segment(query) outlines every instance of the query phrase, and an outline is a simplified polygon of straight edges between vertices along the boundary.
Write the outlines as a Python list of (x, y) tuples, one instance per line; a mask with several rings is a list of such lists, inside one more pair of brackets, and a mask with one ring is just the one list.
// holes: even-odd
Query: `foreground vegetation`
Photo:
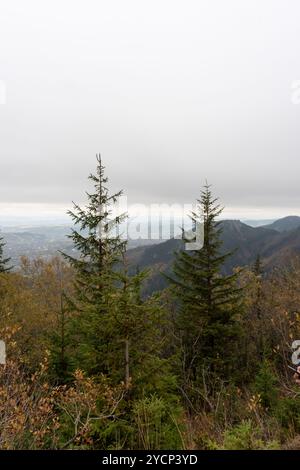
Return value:
[(102, 163), (98, 157), (97, 174), (89, 176), (95, 187), (84, 210), (76, 205), (71, 215), (78, 229), (70, 234), (79, 257), (60, 255), (50, 261), (22, 259), (19, 272), (9, 270), (9, 260), (3, 258), (3, 244), (0, 239), (0, 336), (7, 345), (7, 363), (0, 366), (0, 449), (263, 449), (300, 448), (300, 390), (293, 383), (287, 366), (290, 362), (292, 340), (300, 338), (300, 261), (294, 259), (287, 268), (265, 276), (259, 256), (255, 265), (226, 276), (220, 275), (222, 265), (230, 253), (222, 254), (218, 221), (221, 209), (207, 185), (201, 192), (196, 211), (192, 216), (194, 222), (204, 222), (204, 244), (201, 250), (178, 252), (168, 289), (149, 297), (142, 296), (143, 286), (148, 273), (138, 271), (130, 276), (126, 258), (126, 244), (119, 235), (118, 227), (126, 215), (113, 216), (112, 205), (122, 193), (110, 195)]

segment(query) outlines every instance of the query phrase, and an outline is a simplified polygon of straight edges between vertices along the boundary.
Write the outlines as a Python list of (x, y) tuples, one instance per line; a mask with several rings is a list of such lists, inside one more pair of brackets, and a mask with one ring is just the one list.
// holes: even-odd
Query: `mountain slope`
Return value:
[(300, 217), (298, 216), (289, 216), (282, 218), (268, 225), (266, 225), (263, 227), (275, 230), (279, 232), (284, 232), (296, 229), (300, 227)]
[[(252, 265), (259, 253), (263, 261), (265, 270), (269, 271), (276, 267), (284, 266), (294, 257), (300, 255), (300, 217), (290, 216), (265, 226), (250, 226), (237, 220), (226, 220), (221, 222), (223, 245), (222, 252), (232, 252), (232, 256), (227, 260), (223, 268), (223, 273), (229, 273), (238, 266)], [(5, 255), (12, 257), (12, 264), (18, 267), (20, 255), (25, 255), (31, 258), (41, 256), (46, 259), (58, 254), (58, 249), (74, 255), (72, 243), (66, 236), (70, 231), (70, 227), (66, 226), (53, 227), (21, 228), (17, 230), (2, 232), (6, 243)], [(127, 253), (132, 272), (136, 271), (137, 266), (141, 269), (149, 269), (151, 273), (148, 288), (148, 292), (166, 287), (167, 283), (160, 272), (170, 273), (174, 259), (174, 252), (183, 249), (183, 242), (179, 239), (171, 239), (164, 242), (150, 245), (152, 240), (128, 242), (129, 249)], [(148, 243), (147, 247), (138, 245), (142, 243)]]
[[(276, 266), (282, 266), (287, 263), (294, 255), (300, 255), (300, 226), (293, 230), (285, 230), (279, 231), (272, 228), (273, 224), (269, 226), (252, 227), (237, 220), (227, 220), (221, 222), (222, 230), (222, 240), (223, 242), (222, 253), (228, 252), (232, 252), (232, 256), (226, 261), (223, 268), (223, 272), (227, 274), (231, 272), (235, 267), (251, 265), (255, 262), (257, 255), (261, 256), (266, 271), (269, 271)], [(155, 290), (163, 288), (167, 286), (167, 282), (161, 273), (170, 273), (174, 259), (174, 252), (183, 248), (183, 242), (178, 239), (172, 239), (159, 244), (128, 251), (128, 258), (130, 263), (135, 266), (139, 266), (140, 269), (149, 269), (151, 273), (150, 279), (145, 293), (150, 293)], [(281, 227), (288, 226), (284, 220), (281, 224), (279, 220), (276, 226)]]

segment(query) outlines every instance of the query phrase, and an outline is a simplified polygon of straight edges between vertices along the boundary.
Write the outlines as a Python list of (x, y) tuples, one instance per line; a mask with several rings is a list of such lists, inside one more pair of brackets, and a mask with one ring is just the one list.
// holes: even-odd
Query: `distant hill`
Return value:
[(67, 234), (70, 233), (70, 227), (64, 226), (58, 226), (48, 227), (15, 227), (3, 230), (0, 235), (4, 238), (5, 244), (5, 254), (11, 258), (13, 266), (17, 267), (20, 263), (20, 257), (25, 256), (32, 259), (39, 257), (47, 259), (57, 255), (59, 250), (61, 250), (69, 254), (73, 252), (73, 247), (71, 241), (67, 238)]
[[(289, 216), (264, 226), (251, 226), (238, 220), (226, 220), (221, 222), (222, 230), (223, 252), (233, 252), (232, 256), (226, 262), (223, 267), (223, 273), (229, 273), (237, 266), (253, 265), (258, 253), (261, 257), (267, 273), (275, 267), (286, 265), (290, 259), (300, 254), (300, 217), (294, 216)], [(6, 244), (6, 255), (11, 256), (14, 265), (18, 267), (20, 255), (24, 255), (30, 258), (41, 257), (47, 259), (58, 254), (59, 250), (72, 254), (76, 253), (72, 245), (72, 241), (66, 237), (71, 231), (71, 226), (56, 226), (44, 227), (23, 227), (7, 229), (2, 231)], [(167, 283), (161, 273), (167, 273), (171, 271), (174, 258), (174, 252), (184, 248), (182, 240), (176, 238), (161, 242), (154, 240), (137, 240), (129, 242), (127, 255), (131, 268), (131, 272), (135, 272), (138, 265), (139, 269), (148, 268), (151, 273), (146, 292), (151, 292), (165, 287)]]
[[(74, 256), (75, 252), (72, 241), (67, 237), (71, 232), (72, 227), (68, 225), (38, 226), (28, 227), (24, 226), (8, 227), (3, 227), (0, 234), (4, 239), (6, 244), (5, 249), (5, 256), (12, 258), (12, 265), (16, 267), (20, 264), (20, 257), (25, 256), (29, 258), (35, 258), (40, 257), (47, 260), (56, 255), (61, 251)], [(155, 243), (156, 241), (138, 239), (129, 242), (127, 247), (134, 248)]]
[(275, 222), (276, 219), (268, 219), (264, 220), (260, 219), (259, 220), (247, 219), (242, 219), (241, 221), (247, 225), (254, 227), (263, 226), (268, 225), (274, 222)]
[(279, 232), (283, 232), (288, 231), (299, 228), (300, 226), (300, 217), (298, 216), (289, 216), (280, 219), (272, 223), (264, 226), (267, 228), (273, 229)]
[[(265, 270), (268, 272), (275, 267), (279, 267), (288, 263), (290, 259), (296, 255), (300, 255), (300, 218), (298, 218), (298, 227), (296, 217), (287, 217), (267, 226), (252, 227), (238, 220), (226, 220), (221, 222), (223, 243), (222, 252), (232, 252), (232, 256), (227, 260), (223, 267), (223, 273), (229, 274), (235, 267), (253, 265), (258, 254), (260, 255), (264, 265)], [(150, 270), (151, 274), (149, 282), (146, 288), (146, 293), (150, 293), (158, 289), (164, 288), (167, 284), (165, 279), (160, 273), (170, 273), (174, 259), (174, 252), (183, 249), (183, 241), (176, 239), (171, 239), (158, 245), (147, 247), (142, 247), (138, 249), (128, 251), (128, 258), (133, 267), (138, 265), (140, 269), (146, 268)]]

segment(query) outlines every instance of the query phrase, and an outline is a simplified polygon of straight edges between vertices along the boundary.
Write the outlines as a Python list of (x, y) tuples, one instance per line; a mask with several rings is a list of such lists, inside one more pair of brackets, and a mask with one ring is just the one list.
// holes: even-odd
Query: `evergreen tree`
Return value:
[(13, 268), (6, 266), (10, 263), (11, 259), (12, 258), (4, 258), (4, 250), (5, 244), (2, 237), (0, 237), (0, 273), (2, 273), (10, 271)]
[(256, 258), (255, 262), (253, 266), (253, 273), (255, 277), (256, 285), (256, 296), (255, 300), (253, 304), (253, 308), (255, 315), (258, 319), (260, 319), (262, 315), (262, 301), (263, 295), (262, 286), (263, 270), (263, 266), (260, 255), (258, 254)]
[(74, 294), (72, 299), (68, 298), (64, 311), (73, 311), (73, 317), (69, 324), (70, 333), (73, 343), (73, 363), (77, 366), (94, 373), (99, 372), (106, 372), (105, 363), (106, 350), (110, 347), (105, 329), (105, 318), (113, 301), (117, 280), (117, 266), (126, 247), (126, 241), (121, 240), (120, 223), (125, 219), (126, 215), (113, 215), (113, 207), (121, 195), (122, 191), (110, 195), (107, 185), (108, 180), (104, 173), (104, 167), (99, 154), (97, 158), (97, 170), (96, 175), (90, 174), (89, 179), (94, 183), (94, 192), (87, 193), (88, 203), (86, 207), (82, 208), (74, 202), (74, 209), (68, 213), (73, 219), (75, 226), (70, 236), (78, 255), (73, 256), (63, 253), (64, 258), (69, 262), (75, 271)]
[[(80, 230), (73, 230), (70, 236), (78, 253), (78, 256), (63, 255), (71, 264), (75, 272), (74, 298), (70, 299), (63, 303), (60, 319), (60, 331), (57, 331), (54, 352), (60, 369), (66, 368), (66, 362), (82, 369), (92, 376), (105, 372), (116, 384), (123, 380), (128, 386), (133, 379), (136, 386), (142, 383), (141, 377), (154, 381), (154, 377), (163, 375), (163, 362), (161, 352), (164, 344), (163, 327), (165, 312), (158, 299), (152, 298), (144, 300), (141, 296), (141, 285), (147, 275), (142, 272), (130, 277), (125, 257), (126, 241), (121, 239), (120, 226), (126, 215), (112, 217), (112, 207), (123, 192), (109, 195), (104, 169), (100, 157), (97, 157), (97, 174), (89, 177), (95, 185), (95, 191), (88, 195), (89, 203), (84, 210), (75, 204), (74, 210), (69, 213)], [(64, 341), (71, 339), (73, 343), (72, 360), (66, 358)], [(74, 311), (70, 319), (70, 310)], [(146, 361), (149, 367), (145, 367)]]
[(169, 340), (169, 326), (166, 311), (159, 294), (143, 299), (141, 297), (141, 287), (147, 276), (147, 272), (137, 272), (134, 276), (129, 276), (125, 259), (119, 273), (119, 285), (107, 322), (111, 335), (110, 341), (111, 349), (107, 359), (110, 363), (110, 371), (116, 378), (116, 382), (122, 380), (133, 389), (136, 395), (139, 391), (143, 396), (145, 392), (164, 392), (175, 384), (175, 379), (170, 370), (170, 362), (166, 353)]
[(69, 325), (70, 321), (70, 313), (68, 307), (68, 302), (65, 294), (62, 290), (60, 293), (60, 308), (57, 314), (57, 328), (50, 334), (50, 338), (52, 346), (51, 351), (51, 369), (50, 367), (51, 374), (55, 381), (59, 383), (63, 383), (67, 382), (71, 379), (71, 375), (73, 363), (72, 359), (69, 354), (71, 342)]
[[(137, 419), (143, 430), (154, 428), (152, 411), (154, 406), (158, 414), (159, 428), (156, 438), (163, 434), (169, 444), (164, 444), (169, 448), (172, 437), (178, 437), (182, 412), (177, 392), (177, 379), (172, 368), (169, 343), (171, 339), (167, 313), (159, 294), (143, 299), (141, 295), (141, 286), (147, 276), (147, 272), (140, 272), (130, 277), (125, 260), (118, 273), (118, 285), (111, 297), (109, 306), (102, 318), (102, 330), (104, 334), (101, 342), (95, 342), (96, 312), (90, 315), (94, 321), (93, 328), (89, 328), (90, 335), (88, 339), (89, 351), (89, 373), (97, 373), (97, 361), (105, 362), (105, 370), (111, 384), (115, 386), (123, 382), (125, 386), (126, 393), (122, 406), (122, 420), (112, 421), (109, 431), (106, 431), (106, 446), (114, 445), (116, 434), (119, 441), (124, 443), (124, 448), (135, 448), (142, 432), (137, 431)], [(164, 411), (160, 414), (158, 404), (163, 404)], [(101, 436), (101, 430), (97, 429), (94, 434)]]
[(78, 205), (74, 203), (74, 209), (68, 213), (79, 230), (73, 229), (70, 237), (79, 256), (63, 255), (75, 270), (76, 275), (75, 292), (76, 308), (81, 311), (81, 305), (85, 308), (87, 304), (93, 305), (101, 300), (113, 276), (113, 269), (120, 259), (126, 247), (126, 241), (121, 240), (120, 225), (127, 216), (124, 214), (113, 216), (113, 206), (122, 194), (122, 190), (114, 194), (110, 194), (107, 185), (108, 179), (104, 174), (105, 167), (103, 166), (100, 154), (97, 158), (97, 170), (96, 175), (90, 174), (89, 178), (94, 184), (94, 193), (86, 193), (88, 198), (88, 203), (86, 207), (82, 208)]
[[(58, 330), (52, 337), (52, 365), (56, 381), (67, 382), (71, 379), (74, 369), (79, 368), (89, 376), (98, 377), (103, 373), (112, 386), (117, 386), (123, 381), (126, 389), (126, 398), (122, 406), (122, 422), (111, 423), (111, 434), (107, 431), (107, 442), (114, 442), (116, 432), (125, 443), (134, 432), (133, 405), (142, 398), (150, 397), (154, 394), (178, 409), (178, 399), (175, 394), (176, 388), (176, 378), (172, 370), (168, 353), (169, 330), (166, 311), (159, 295), (143, 299), (141, 293), (146, 273), (140, 272), (130, 276), (125, 254), (126, 244), (118, 232), (119, 226), (125, 215), (112, 217), (112, 206), (121, 194), (109, 195), (103, 166), (100, 157), (98, 157), (97, 175), (89, 178), (94, 182), (95, 190), (92, 194), (88, 194), (89, 202), (85, 210), (76, 205), (71, 215), (79, 230), (72, 230), (71, 238), (78, 252), (77, 256), (64, 255), (74, 269), (75, 275), (74, 296), (70, 300), (62, 291), (61, 308), (58, 314)], [(101, 435), (101, 429), (96, 428), (95, 435)]]
[[(213, 198), (210, 188), (206, 183), (197, 202), (197, 207), (191, 216), (194, 226), (203, 222), (204, 236), (203, 248), (190, 251), (183, 250), (177, 253), (173, 270), (174, 276), (169, 278), (179, 305), (177, 325), (181, 333), (183, 373), (185, 381), (195, 381), (203, 374), (203, 368), (207, 368), (219, 376), (226, 378), (235, 365), (233, 355), (235, 350), (238, 331), (237, 315), (240, 311), (240, 289), (237, 285), (237, 274), (221, 275), (221, 269), (224, 263), (231, 253), (222, 254), (221, 228), (220, 223), (217, 219), (223, 210), (218, 203), (218, 199)], [(188, 241), (183, 231), (184, 242)]]
[(255, 262), (253, 266), (253, 272), (255, 279), (255, 296), (251, 310), (252, 320), (253, 323), (257, 322), (257, 328), (256, 337), (252, 343), (257, 345), (257, 354), (261, 362), (265, 359), (266, 351), (269, 349), (265, 339), (264, 330), (265, 332), (263, 313), (264, 302), (263, 283), (263, 275), (264, 271), (263, 266), (259, 253), (256, 258)]
[(261, 277), (263, 274), (263, 265), (260, 254), (258, 254), (254, 263), (253, 268), (253, 272), (256, 276)]

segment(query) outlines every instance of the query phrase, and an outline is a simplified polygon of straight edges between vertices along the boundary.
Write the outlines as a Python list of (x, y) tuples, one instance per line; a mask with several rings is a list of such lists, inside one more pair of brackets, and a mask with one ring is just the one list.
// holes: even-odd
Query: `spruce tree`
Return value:
[[(125, 254), (126, 243), (116, 231), (112, 233), (110, 228), (117, 228), (126, 215), (111, 217), (111, 205), (116, 202), (121, 192), (110, 196), (106, 185), (107, 181), (101, 160), (98, 156), (97, 176), (89, 176), (95, 185), (94, 194), (88, 194), (90, 202), (84, 210), (75, 204), (75, 210), (70, 213), (79, 230), (74, 229), (70, 235), (78, 252), (78, 256), (64, 255), (74, 268), (75, 274), (74, 297), (70, 299), (63, 295), (61, 311), (59, 317), (60, 322), (53, 346), (53, 360), (61, 381), (71, 376), (67, 374), (66, 367), (80, 368), (90, 375), (106, 374), (114, 385), (123, 381), (128, 389), (133, 389), (135, 394), (159, 392), (175, 389), (175, 379), (170, 369), (170, 361), (164, 357), (168, 333), (166, 311), (157, 295), (143, 300), (141, 293), (142, 284), (148, 275), (144, 272), (138, 272), (134, 275), (130, 275)], [(103, 226), (99, 237), (99, 224)]]
[(256, 284), (256, 294), (255, 299), (253, 305), (253, 310), (257, 318), (260, 319), (262, 315), (262, 310), (263, 304), (262, 306), (263, 294), (263, 276), (264, 270), (260, 255), (258, 254), (252, 269), (255, 278)]
[(0, 273), (10, 272), (9, 271), (13, 268), (10, 266), (8, 266), (8, 262), (9, 264), (11, 260), (11, 258), (4, 258), (4, 250), (5, 244), (2, 237), (0, 237)]
[(167, 388), (171, 391), (170, 383), (174, 384), (174, 378), (170, 369), (170, 362), (166, 354), (169, 337), (169, 324), (165, 308), (159, 294), (143, 299), (141, 295), (142, 286), (148, 275), (146, 271), (138, 272), (134, 275), (129, 275), (126, 259), (119, 271), (119, 285), (107, 321), (111, 334), (111, 350), (107, 358), (110, 363), (110, 369), (117, 382), (123, 379), (127, 386), (131, 386), (135, 393), (154, 392), (165, 392)]
[(69, 237), (73, 242), (74, 248), (76, 249), (78, 256), (73, 256), (63, 253), (64, 258), (68, 261), (74, 269), (76, 274), (75, 291), (76, 308), (80, 310), (82, 304), (85, 308), (87, 304), (95, 305), (102, 297), (105, 291), (105, 285), (111, 281), (114, 266), (118, 263), (126, 247), (126, 241), (122, 240), (119, 226), (126, 217), (126, 214), (113, 216), (113, 206), (122, 194), (122, 190), (114, 194), (109, 194), (109, 190), (107, 186), (108, 179), (104, 174), (105, 167), (103, 166), (100, 155), (97, 155), (97, 170), (96, 175), (90, 174), (89, 178), (94, 184), (94, 193), (86, 193), (88, 198), (88, 203), (86, 207), (82, 208), (77, 204), (73, 203), (74, 208), (68, 212), (78, 230), (74, 229)]
[(60, 291), (60, 307), (58, 312), (57, 310), (57, 328), (51, 332), (50, 336), (51, 346), (51, 375), (54, 380), (59, 383), (63, 383), (67, 382), (71, 379), (72, 365), (73, 365), (72, 358), (69, 354), (70, 345), (71, 345), (69, 324), (70, 322), (70, 313), (68, 307), (68, 300), (64, 292)]
[[(166, 309), (159, 294), (142, 299), (141, 292), (142, 285), (147, 276), (147, 272), (139, 272), (134, 275), (129, 275), (125, 259), (118, 273), (118, 286), (111, 300), (110, 307), (102, 318), (102, 328), (106, 335), (108, 346), (105, 352), (102, 342), (102, 355), (100, 343), (93, 343), (93, 333), (90, 337), (90, 344), (94, 344), (94, 353), (90, 355), (91, 360), (89, 371), (93, 373), (97, 371), (97, 357), (105, 361), (106, 374), (111, 384), (115, 386), (123, 381), (126, 392), (122, 405), (122, 419), (111, 422), (109, 434), (106, 430), (106, 447), (114, 443), (116, 434), (119, 442), (123, 442), (123, 447), (130, 448), (136, 445), (140, 432), (136, 432), (136, 412), (140, 409), (139, 418), (146, 421), (145, 425), (150, 427), (153, 420), (153, 406), (155, 412), (159, 417), (159, 435), (162, 428), (166, 426), (170, 436), (178, 436), (179, 425), (176, 420), (182, 418), (182, 411), (177, 393), (177, 381), (172, 366), (172, 358), (170, 354), (170, 326)], [(164, 411), (159, 411), (163, 405)], [(95, 355), (96, 347), (98, 351)]]
[(253, 343), (257, 345), (257, 353), (261, 362), (265, 359), (266, 352), (268, 349), (264, 333), (265, 329), (263, 314), (264, 303), (263, 282), (264, 269), (262, 261), (259, 253), (256, 258), (255, 262), (253, 266), (253, 270), (255, 285), (255, 295), (252, 306), (251, 310), (252, 322), (257, 324), (256, 338), (253, 338)]
[[(173, 269), (173, 276), (169, 277), (179, 307), (177, 325), (181, 333), (182, 353), (182, 367), (185, 381), (197, 381), (202, 374), (204, 369), (208, 369), (215, 374), (221, 377), (226, 378), (234, 368), (234, 354), (238, 330), (237, 316), (240, 311), (240, 289), (237, 285), (237, 274), (221, 275), (221, 268), (231, 253), (222, 253), (221, 228), (219, 217), (224, 209), (218, 204), (218, 199), (213, 197), (210, 187), (207, 183), (202, 191), (195, 210), (191, 215), (194, 226), (203, 223), (204, 235), (203, 248), (190, 251), (181, 250), (177, 252)], [(183, 241), (188, 242), (186, 235), (183, 231)]]
[(107, 350), (109, 346), (108, 339), (104, 328), (105, 324), (104, 318), (109, 310), (115, 291), (117, 280), (117, 266), (126, 247), (126, 241), (122, 240), (120, 229), (120, 225), (125, 218), (127, 214), (113, 215), (113, 207), (121, 195), (122, 191), (110, 195), (107, 184), (109, 179), (105, 176), (101, 157), (97, 155), (97, 170), (95, 175), (91, 174), (89, 178), (93, 183), (95, 190), (91, 193), (87, 193), (88, 202), (84, 209), (74, 202), (74, 209), (68, 213), (74, 221), (75, 227), (70, 235), (77, 253), (73, 256), (63, 253), (64, 258), (70, 263), (75, 272), (74, 295), (72, 299), (68, 298), (68, 311), (72, 310), (74, 313), (70, 328), (74, 346), (73, 352), (75, 365), (84, 369), (89, 369), (93, 372), (106, 372), (104, 364)]
[(252, 271), (257, 277), (261, 277), (263, 274), (264, 270), (263, 265), (260, 254), (258, 254), (253, 265)]

